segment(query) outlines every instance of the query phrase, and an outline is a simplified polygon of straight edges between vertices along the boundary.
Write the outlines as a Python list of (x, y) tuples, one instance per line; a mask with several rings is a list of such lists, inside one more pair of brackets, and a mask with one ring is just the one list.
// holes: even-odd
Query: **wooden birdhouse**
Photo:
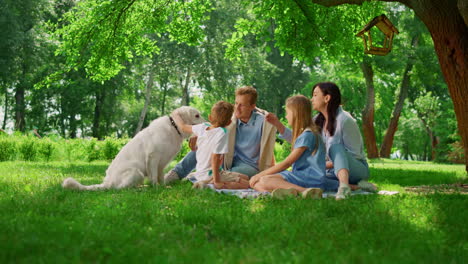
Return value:
[[(364, 53), (368, 54), (379, 55), (383, 56), (387, 54), (391, 51), (392, 47), (392, 43), (394, 34), (399, 34), (399, 32), (396, 28), (384, 14), (373, 18), (371, 22), (366, 25), (363, 29), (356, 34), (357, 37), (362, 37), (364, 44)], [(380, 47), (375, 45), (381, 45), (377, 43), (374, 43), (372, 37), (371, 30), (375, 25), (379, 31), (383, 33), (383, 42)], [(374, 40), (376, 37), (374, 35)]]

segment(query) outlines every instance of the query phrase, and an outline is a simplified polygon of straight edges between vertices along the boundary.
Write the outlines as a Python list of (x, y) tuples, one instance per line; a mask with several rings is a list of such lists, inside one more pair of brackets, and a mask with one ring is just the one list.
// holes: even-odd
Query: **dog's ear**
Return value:
[(198, 112), (191, 107), (185, 106), (184, 106), (177, 109), (178, 112), (181, 117), (186, 124), (194, 124), (194, 122), (196, 118), (195, 116)]
[(177, 114), (182, 118), (184, 122), (188, 121), (186, 120), (187, 112), (186, 106), (182, 106), (182, 107), (177, 108), (170, 114), (172, 115)]

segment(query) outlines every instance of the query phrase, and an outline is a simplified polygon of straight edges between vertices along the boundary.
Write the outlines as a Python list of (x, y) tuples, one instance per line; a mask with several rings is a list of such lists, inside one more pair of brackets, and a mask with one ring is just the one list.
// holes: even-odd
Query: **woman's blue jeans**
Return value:
[(333, 163), (334, 168), (327, 170), (326, 177), (324, 177), (324, 189), (328, 191), (336, 191), (339, 186), (339, 180), (337, 177), (337, 173), (342, 169), (347, 169), (349, 172), (349, 184), (357, 184), (361, 180), (367, 180), (369, 177), (369, 168), (366, 160), (361, 160), (354, 157), (351, 153), (347, 151), (342, 144), (334, 144), (330, 146), (328, 155)]

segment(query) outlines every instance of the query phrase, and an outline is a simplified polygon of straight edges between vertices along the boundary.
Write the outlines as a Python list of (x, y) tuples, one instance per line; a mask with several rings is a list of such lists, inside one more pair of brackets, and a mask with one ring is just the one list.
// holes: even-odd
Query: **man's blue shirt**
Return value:
[(253, 110), (251, 117), (247, 123), (242, 122), (239, 118), (237, 121), (236, 128), (236, 135), (234, 157), (234, 163), (239, 162), (245, 163), (257, 169), (258, 169), (258, 162), (260, 154), (261, 139), (262, 133), (262, 129), (264, 121), (264, 116), (254, 111)]

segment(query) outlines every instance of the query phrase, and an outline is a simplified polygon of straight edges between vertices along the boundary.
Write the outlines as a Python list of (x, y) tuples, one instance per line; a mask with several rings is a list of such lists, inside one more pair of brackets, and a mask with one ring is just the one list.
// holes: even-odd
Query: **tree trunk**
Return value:
[(76, 138), (77, 127), (75, 115), (73, 114), (71, 114), (69, 119), (70, 127), (70, 138)]
[(434, 161), (435, 161), (437, 157), (437, 153), (436, 150), (438, 143), (439, 145), (439, 140), (437, 136), (433, 135), (431, 137), (431, 145), (432, 149), (431, 156), (432, 154), (431, 160)]
[(418, 113), (418, 115), (424, 126), (431, 142), (431, 161), (434, 161), (436, 158), (436, 148), (439, 142), (438, 138), (434, 135), (434, 133), (431, 128), (431, 127), (425, 119)]
[[(189, 68), (188, 67), (185, 80), (185, 84), (182, 86), (183, 90), (182, 101), (182, 105), (187, 106), (189, 105), (190, 101), (189, 89), (188, 88), (190, 81), (191, 69)], [(181, 81), (181, 86), (182, 84), (182, 79)]]
[[(414, 57), (413, 55), (408, 58), (407, 64), (404, 71), (402, 80), (400, 88), (400, 92), (397, 103), (395, 105), (390, 122), (382, 143), (380, 151), (380, 156), (383, 158), (389, 158), (391, 153), (391, 149), (393, 145), (394, 136), (398, 128), (399, 118), (403, 108), (405, 99), (407, 98), (410, 84), (410, 72), (414, 64)], [(420, 35), (414, 36), (412, 40), (412, 47), (416, 48), (419, 41)]]
[(461, 136), (465, 154), (465, 163), (467, 173), (468, 171), (468, 106), (467, 102), (468, 94), (468, 28), (454, 1), (444, 0), (446, 1), (425, 1), (420, 5), (414, 7), (415, 13), (427, 26), (432, 36), (443, 74), (448, 86), (451, 97), (453, 102), (458, 124), (458, 129)]
[(8, 92), (6, 88), (5, 91), (5, 101), (4, 114), (4, 118), (2, 126), (2, 129), (5, 130), (6, 128), (7, 119), (8, 115), (8, 101), (9, 103), (8, 96)]
[(163, 85), (162, 83), (163, 91), (162, 98), (161, 103), (162, 101), (161, 106), (161, 116), (165, 115), (165, 105), (167, 94), (167, 90), (168, 90), (167, 86), (167, 82), (166, 81)]
[(15, 97), (15, 104), (16, 102), (15, 111), (15, 130), (18, 131), (25, 132), (25, 90), (24, 85), (23, 83), (19, 83), (16, 88)]
[(360, 66), (363, 72), (364, 77), (366, 81), (367, 93), (366, 105), (362, 113), (363, 125), (364, 141), (367, 151), (367, 157), (371, 159), (380, 157), (377, 149), (375, 132), (374, 123), (374, 113), (375, 97), (375, 93), (373, 79), (374, 74), (372, 69), (372, 65), (368, 61), (367, 57), (364, 57), (363, 61)]
[(136, 129), (134, 135), (135, 136), (141, 131), (147, 112), (151, 96), (151, 91), (153, 87), (154, 83), (154, 71), (153, 67), (150, 67), (149, 76), (146, 86), (145, 97), (145, 101), (144, 106), (141, 112), (138, 124)]
[(94, 115), (92, 131), (92, 136), (99, 139), (103, 139), (102, 138), (100, 131), (100, 123), (102, 111), (102, 106), (104, 102), (105, 94), (102, 87), (98, 87), (95, 92), (96, 98), (96, 102), (94, 111)]
[(409, 85), (409, 78), (410, 80), (409, 72), (414, 64), (408, 62), (405, 69), (402, 82), (400, 88), (400, 92), (398, 100), (394, 108), (391, 119), (383, 140), (380, 151), (380, 156), (383, 158), (389, 158), (391, 153), (391, 149), (393, 145), (394, 135), (397, 131), (398, 127), (399, 118), (403, 108), (405, 99), (407, 98)]

